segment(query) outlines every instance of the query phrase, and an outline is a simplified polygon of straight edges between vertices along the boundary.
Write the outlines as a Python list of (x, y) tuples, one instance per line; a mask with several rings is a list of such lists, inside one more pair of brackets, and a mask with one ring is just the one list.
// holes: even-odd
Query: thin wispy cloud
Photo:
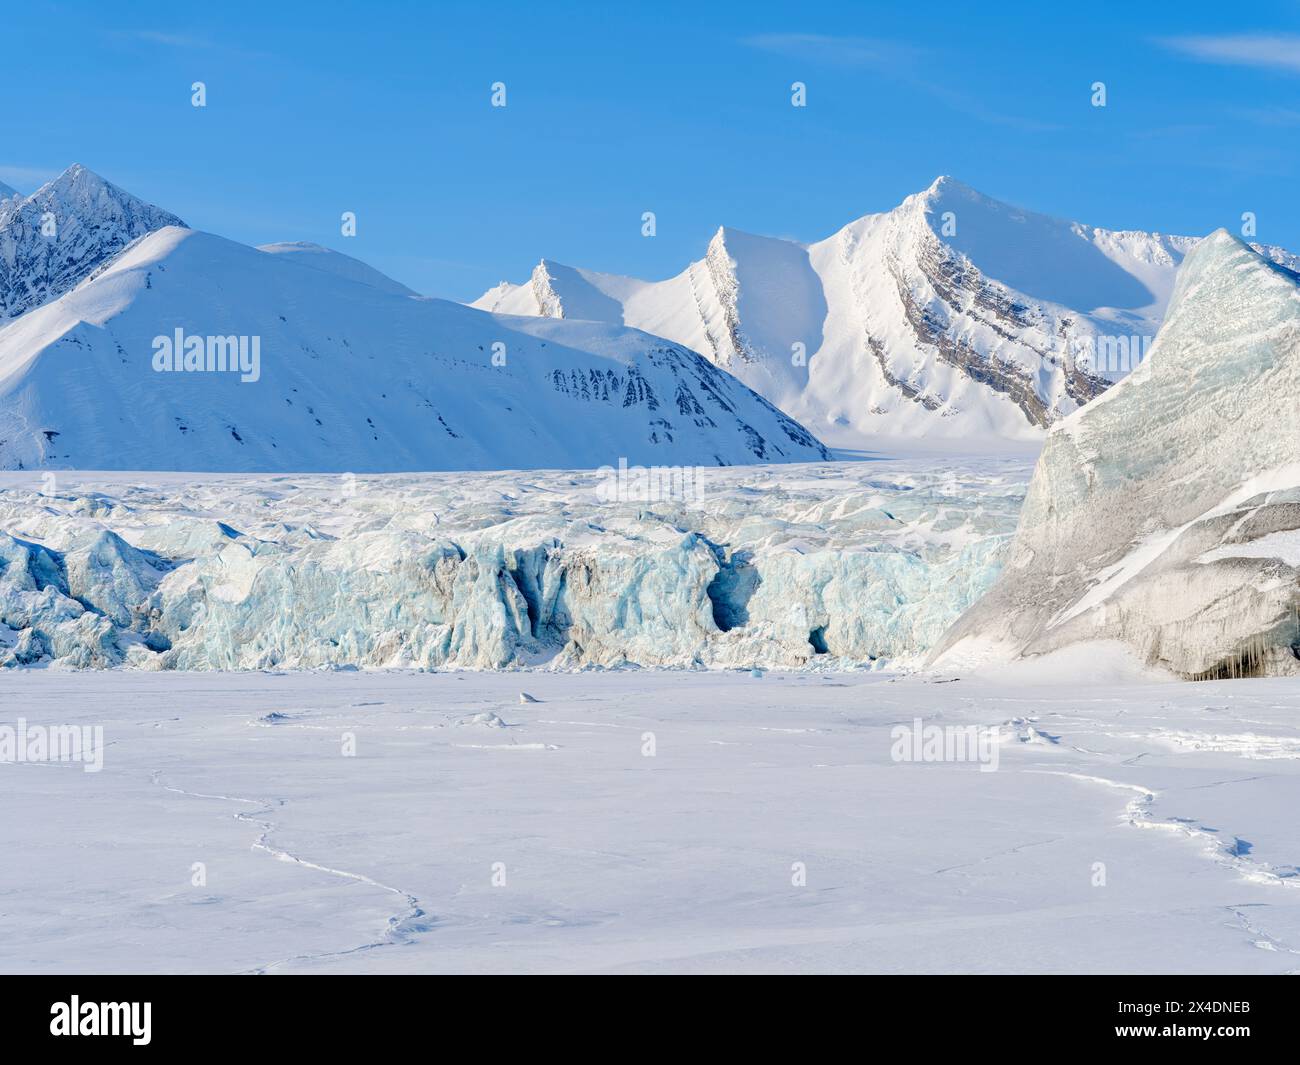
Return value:
[(1205, 62), (1278, 70), (1300, 74), (1300, 35), (1265, 33), (1246, 34), (1190, 36), (1160, 38), (1159, 43), (1169, 49)]
[(917, 58), (923, 50), (904, 43), (874, 38), (848, 37), (803, 33), (756, 34), (742, 39), (741, 43), (752, 48), (813, 62), (839, 66), (884, 66)]
[(203, 36), (187, 32), (152, 29), (131, 29), (127, 30), (110, 30), (108, 36), (119, 41), (126, 41), (157, 45), (169, 48), (205, 49), (213, 47), (212, 42)]
[(1026, 132), (1052, 132), (1064, 128), (1059, 124), (1011, 114), (987, 107), (978, 99), (966, 93), (955, 91), (934, 83), (916, 82), (917, 87), (932, 95), (953, 110), (972, 119), (986, 124), (1017, 129)]
[(746, 37), (739, 42), (749, 47), (823, 66), (889, 69), (902, 82), (933, 97), (952, 110), (985, 124), (1014, 128), (1027, 132), (1045, 132), (1060, 129), (1059, 125), (1002, 112), (989, 107), (970, 94), (916, 78), (910, 72), (930, 54), (924, 49), (905, 42), (873, 38), (834, 36), (805, 33), (778, 33)]
[(188, 47), (197, 48), (210, 47), (210, 43), (204, 38), (188, 34), (151, 30), (126, 31), (125, 36), (143, 41), (175, 47)]
[(229, 46), (199, 33), (154, 29), (109, 30), (108, 37), (119, 42), (156, 46), (160, 48), (171, 49), (208, 51), (225, 55), (249, 58), (270, 58), (268, 53)]
[(1130, 141), (1141, 142), (1182, 141), (1194, 137), (1203, 137), (1214, 130), (1214, 125), (1207, 123), (1177, 123), (1130, 131), (1126, 135)]
[(1243, 120), (1255, 125), (1269, 127), (1293, 127), (1300, 126), (1300, 110), (1277, 106), (1256, 108), (1234, 108), (1228, 112), (1232, 117)]

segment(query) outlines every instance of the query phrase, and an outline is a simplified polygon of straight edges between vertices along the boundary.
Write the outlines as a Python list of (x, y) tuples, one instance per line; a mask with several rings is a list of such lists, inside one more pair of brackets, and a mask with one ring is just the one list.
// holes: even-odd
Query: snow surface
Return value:
[(586, 471), (371, 476), (0, 473), (0, 665), (206, 669), (339, 666), (575, 669), (592, 666), (879, 668), (915, 663), (993, 581), (1017, 517), (1030, 467), (1025, 458), (987, 456), (969, 460), (906, 459), (723, 468), (703, 470), (687, 495), (610, 491), (609, 473)]
[(1296, 278), (1221, 230), (1203, 242), (1183, 264), (1167, 318), (1147, 361), (1125, 380), (1052, 431), (1038, 463), (1004, 573), (996, 586), (942, 639), (934, 660), (949, 665), (1043, 653), (1072, 643), (1103, 638), (1123, 640), (1146, 661), (1188, 677), (1300, 672), (1300, 444), (1290, 397), (1300, 394), (1300, 289)]
[(1300, 528), (1264, 535), (1253, 542), (1226, 545), (1212, 549), (1199, 557), (1198, 561), (1208, 563), (1227, 558), (1262, 558), (1277, 559), (1289, 567), (1300, 569)]
[[(862, 448), (879, 435), (1040, 439), (1043, 430), (1097, 395), (1131, 366), (1107, 356), (1110, 338), (1154, 337), (1173, 289), (1176, 269), (1197, 238), (1100, 229), (1011, 207), (944, 176), (891, 211), (864, 216), (825, 240), (808, 245), (720, 228), (700, 260), (669, 281), (651, 282), (568, 267), (543, 259), (526, 285), (500, 284), (472, 304), (492, 311), (621, 322), (678, 341), (711, 358), (837, 448)], [(1279, 248), (1261, 248), (1273, 261), (1300, 270), (1300, 259)], [(795, 343), (804, 345), (806, 365), (792, 358)]]
[[(410, 297), (362, 264), (324, 249), (276, 246), (266, 252), (194, 230), (167, 227), (139, 239), (78, 288), (0, 328), (0, 469), (60, 468), (255, 471), (381, 471), (598, 467), (627, 462), (671, 466), (827, 459), (825, 448), (802, 427), (702, 357), (677, 345), (622, 326), (494, 316), (447, 301)], [(257, 341), (261, 361), (256, 373), (155, 371), (156, 338), (172, 338), (178, 329), (187, 337)]]
[[(0, 847), (23, 860), (0, 862), (0, 968), (7, 972), (881, 972), (1294, 973), (1300, 970), (1300, 852), (1293, 813), (1300, 802), (1300, 683), (1294, 680), (1070, 686), (862, 674), (628, 673), (528, 676), (533, 703), (519, 703), (520, 678), (497, 674), (79, 674), (48, 670), (7, 674), (0, 683), (3, 723), (102, 725), (106, 747), (98, 774), (71, 763), (0, 765)], [(919, 718), (930, 724), (1000, 726), (998, 766), (891, 761), (892, 728)]]

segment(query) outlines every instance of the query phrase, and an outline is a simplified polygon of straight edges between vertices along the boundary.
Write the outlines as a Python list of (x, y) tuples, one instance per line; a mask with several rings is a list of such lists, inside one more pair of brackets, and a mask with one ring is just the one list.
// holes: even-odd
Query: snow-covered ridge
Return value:
[(1292, 546), (1300, 526), (1300, 446), (1291, 398), (1300, 393), (1300, 286), (1296, 277), (1221, 230), (1198, 245), (1181, 267), (1166, 319), (1147, 361), (1116, 387), (1050, 432), (1031, 485), (1004, 577), (944, 638), (935, 658), (942, 663), (1034, 655), (1093, 639), (1121, 639), (1148, 662), (1191, 678), (1300, 673), (1300, 560)]
[(67, 292), (137, 238), (165, 226), (185, 226), (175, 215), (138, 199), (76, 163), (26, 198), (5, 187), (0, 187), (0, 322), (17, 317)]
[(710, 469), (689, 501), (608, 493), (604, 475), (583, 472), (391, 475), (383, 477), (3, 474), (0, 484), (0, 665), (56, 663), (75, 668), (224, 669), (337, 666), (496, 669), (534, 666), (561, 669), (616, 666), (854, 668), (916, 661), (994, 578), (1021, 500), (1027, 467), (1023, 461), (991, 460), (934, 472), (927, 462), (821, 464)]
[[(345, 255), (300, 245), (257, 250), (210, 234), (169, 226), (134, 241), (77, 288), (0, 329), (0, 468), (391, 471), (411, 470), (599, 467), (619, 462), (679, 466), (822, 460), (828, 453), (804, 428), (695, 352), (632, 329), (598, 323), (495, 316), (454, 303), (409, 296), (401, 286)], [(198, 338), (207, 355), (181, 373), (155, 361), (158, 338)], [(214, 368), (226, 339), (259, 352), (257, 372), (243, 376)]]
[(404, 296), (417, 296), (417, 293), (367, 264), (355, 258), (311, 242), (298, 241), (270, 243), (258, 246), (258, 250), (270, 254), (282, 256), (286, 261), (292, 261), (311, 268), (326, 271), (352, 280), (371, 285), (389, 293)]
[[(721, 228), (700, 260), (669, 281), (649, 282), (543, 262), (526, 285), (502, 283), (472, 305), (517, 314), (592, 318), (636, 326), (699, 350), (836, 446), (864, 447), (881, 434), (1034, 438), (1129, 371), (1159, 328), (1179, 264), (1196, 238), (1101, 229), (1014, 208), (944, 176), (891, 211), (862, 217), (826, 239), (809, 245)], [(1271, 259), (1295, 271), (1300, 260), (1280, 248), (1258, 248)]]

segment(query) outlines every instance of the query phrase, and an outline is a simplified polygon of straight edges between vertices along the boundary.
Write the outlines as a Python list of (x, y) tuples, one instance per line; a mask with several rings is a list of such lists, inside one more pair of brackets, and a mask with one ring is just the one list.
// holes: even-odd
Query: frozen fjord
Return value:
[[(7, 971), (385, 972), (390, 971), (785, 971), (1286, 972), (1300, 970), (1300, 850), (1292, 814), (1300, 797), (1300, 682), (1287, 679), (1173, 685), (1117, 679), (1085, 690), (1022, 678), (1013, 683), (868, 674), (621, 671), (601, 674), (74, 672), (47, 668), (3, 674), (5, 710), (39, 723), (102, 724), (107, 747), (101, 773), (42, 763), (3, 766), (4, 851), (28, 857), (0, 865), (0, 967)], [(891, 762), (891, 728), (919, 716), (946, 724), (1002, 725), (999, 766)], [(807, 886), (792, 885), (792, 863), (805, 863)], [(355, 736), (355, 758), (341, 755), (344, 732)], [(655, 733), (655, 757), (643, 756), (645, 732)]]

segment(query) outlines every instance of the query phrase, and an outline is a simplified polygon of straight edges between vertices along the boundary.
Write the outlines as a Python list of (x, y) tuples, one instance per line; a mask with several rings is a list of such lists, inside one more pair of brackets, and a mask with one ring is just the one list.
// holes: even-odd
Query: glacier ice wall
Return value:
[(0, 475), (0, 664), (189, 670), (346, 667), (447, 668), (733, 667), (848, 668), (914, 663), (992, 582), (1014, 525), (1028, 471), (1024, 461), (987, 459), (936, 471), (931, 463), (843, 463), (708, 469), (688, 492), (649, 493), (630, 480), (614, 493), (600, 473), (577, 472), (265, 477), (166, 474)]

